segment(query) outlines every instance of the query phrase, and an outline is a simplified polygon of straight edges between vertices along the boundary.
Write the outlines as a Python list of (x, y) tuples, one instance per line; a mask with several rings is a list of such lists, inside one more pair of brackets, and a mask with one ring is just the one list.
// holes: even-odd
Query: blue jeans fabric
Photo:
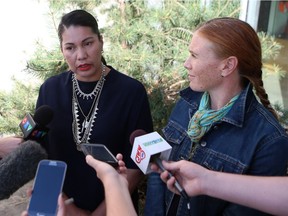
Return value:
[[(186, 132), (188, 124), (190, 119), (198, 108), (202, 93), (194, 92), (189, 88), (185, 89), (180, 93), (181, 97), (174, 108), (172, 112), (167, 125), (163, 130), (164, 138), (169, 142), (172, 147), (172, 151), (169, 160), (176, 161), (184, 159), (192, 161), (205, 167), (212, 170), (224, 172), (241, 174), (265, 176), (281, 176), (286, 175), (288, 158), (288, 137), (285, 131), (272, 114), (257, 101), (249, 84), (241, 93), (239, 97), (231, 109), (223, 119), (213, 124), (211, 128), (202, 138), (199, 143), (192, 143)], [(178, 207), (176, 216), (194, 215), (192, 216), (221, 215), (267, 215), (259, 211), (210, 197), (206, 196), (197, 196), (190, 199), (191, 209), (189, 213), (186, 207), (186, 201), (181, 198)], [(162, 179), (157, 179), (157, 176), (150, 176), (147, 187), (147, 202), (145, 211), (145, 215), (149, 216), (158, 215), (153, 212), (167, 212), (171, 204), (174, 194), (167, 189), (156, 189)], [(162, 205), (162, 196), (160, 190), (165, 196), (165, 205)]]
[[(144, 215), (147, 216), (151, 215), (151, 214), (155, 216), (165, 216), (165, 209), (163, 208), (165, 205), (165, 197), (166, 185), (160, 178), (158, 173), (151, 173), (148, 178), (147, 185), (149, 185), (146, 192), (146, 197), (144, 211)], [(162, 206), (162, 208), (157, 208), (157, 206)], [(151, 211), (151, 206), (153, 209), (153, 214)], [(156, 200), (154, 196), (158, 196)]]

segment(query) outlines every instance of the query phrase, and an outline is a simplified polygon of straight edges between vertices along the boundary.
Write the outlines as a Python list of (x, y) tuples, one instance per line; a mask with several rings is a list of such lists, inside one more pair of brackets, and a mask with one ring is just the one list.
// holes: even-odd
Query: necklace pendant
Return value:
[(89, 127), (90, 121), (86, 120), (88, 119), (86, 117), (83, 121), (82, 126), (81, 133), (85, 132), (88, 127)]
[(76, 144), (77, 148), (78, 151), (82, 151), (81, 146), (81, 145), (82, 144), (78, 143)]
[(85, 129), (87, 129), (90, 123), (90, 121), (85, 121)]
[(83, 120), (81, 131), (82, 134), (84, 131), (85, 131), (87, 123), (86, 118)]

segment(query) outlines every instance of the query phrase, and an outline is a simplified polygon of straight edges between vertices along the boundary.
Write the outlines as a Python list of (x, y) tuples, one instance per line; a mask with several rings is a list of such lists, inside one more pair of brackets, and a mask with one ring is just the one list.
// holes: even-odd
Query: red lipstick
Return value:
[(84, 64), (79, 66), (78, 65), (78, 69), (82, 71), (86, 71), (90, 69), (91, 69), (92, 66), (89, 64)]

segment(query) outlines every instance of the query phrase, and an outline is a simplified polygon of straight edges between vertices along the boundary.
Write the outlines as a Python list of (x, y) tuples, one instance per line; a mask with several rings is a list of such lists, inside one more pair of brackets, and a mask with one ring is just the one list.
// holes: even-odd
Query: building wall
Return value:
[(271, 59), (266, 63), (271, 65), (275, 64), (281, 67), (282, 71), (286, 71), (286, 75), (284, 77), (280, 77), (277, 75), (270, 75), (264, 76), (264, 86), (267, 91), (269, 98), (272, 103), (278, 103), (288, 110), (288, 1), (269, 1), (241, 0), (241, 8), (240, 19), (241, 19), (247, 22), (257, 31), (263, 31), (275, 37), (275, 40), (282, 45), (282, 48), (279, 55), (274, 59)]

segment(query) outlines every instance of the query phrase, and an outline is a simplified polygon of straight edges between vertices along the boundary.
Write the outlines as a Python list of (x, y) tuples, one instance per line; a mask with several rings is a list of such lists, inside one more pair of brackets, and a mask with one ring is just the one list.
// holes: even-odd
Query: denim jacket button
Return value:
[(203, 141), (199, 144), (203, 147), (205, 147), (207, 143), (205, 142), (207, 141)]
[(214, 130), (217, 130), (218, 128), (217, 124), (216, 126), (213, 127)]

